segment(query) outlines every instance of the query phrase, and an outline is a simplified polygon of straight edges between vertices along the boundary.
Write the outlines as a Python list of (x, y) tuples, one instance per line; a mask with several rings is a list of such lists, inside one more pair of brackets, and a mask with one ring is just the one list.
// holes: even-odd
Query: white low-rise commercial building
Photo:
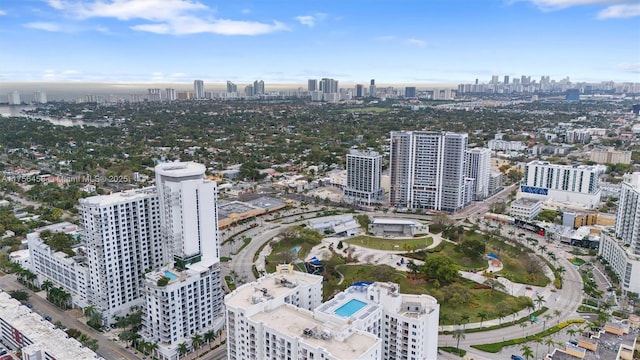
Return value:
[(307, 226), (311, 229), (315, 230), (321, 233), (330, 233), (339, 236), (353, 236), (357, 233), (359, 226), (358, 222), (353, 217), (351, 214), (345, 214), (343, 215), (337, 215), (329, 217), (325, 217), (316, 219), (311, 219), (307, 221)]
[(439, 305), (434, 297), (427, 295), (411, 295), (398, 293), (398, 285), (390, 283), (356, 283), (329, 301), (320, 305), (322, 277), (296, 272), (279, 270), (276, 274), (270, 274), (250, 284), (243, 285), (224, 298), (227, 311), (228, 359), (408, 359), (437, 360)]
[(533, 199), (521, 198), (512, 202), (510, 206), (509, 213), (513, 217), (525, 220), (532, 220), (538, 216), (542, 209), (542, 201)]
[(395, 218), (373, 218), (368, 227), (369, 232), (376, 236), (383, 236), (387, 235), (398, 236), (405, 236), (410, 237), (422, 234), (427, 234), (429, 230), (429, 226), (416, 220)]
[(84, 360), (97, 359), (102, 359), (93, 351), (67, 335), (63, 330), (57, 328), (51, 323), (4, 292), (0, 292), (0, 339), (4, 345), (13, 350), (22, 349), (22, 358), (26, 360), (46, 360), (55, 359), (62, 360), (80, 359)]

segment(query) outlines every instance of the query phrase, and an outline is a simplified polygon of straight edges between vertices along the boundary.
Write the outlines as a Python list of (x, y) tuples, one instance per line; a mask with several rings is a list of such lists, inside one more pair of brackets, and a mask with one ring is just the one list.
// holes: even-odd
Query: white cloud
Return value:
[(56, 9), (64, 11), (80, 19), (95, 18), (101, 17), (106, 18), (113, 18), (124, 21), (145, 20), (150, 23), (131, 25), (130, 29), (161, 34), (169, 34), (180, 35), (202, 33), (212, 33), (224, 35), (259, 35), (288, 29), (283, 23), (275, 21), (268, 23), (249, 21), (240, 21), (215, 18), (211, 16), (212, 10), (200, 2), (193, 0), (98, 0), (91, 2), (83, 2), (76, 0), (49, 0), (49, 4)]
[(636, 62), (638, 63), (626, 63), (618, 64), (616, 67), (617, 70), (620, 70), (625, 72), (636, 73), (640, 74), (640, 62)]
[(598, 13), (598, 19), (624, 18), (629, 18), (633, 17), (640, 16), (640, 2), (635, 4), (627, 4), (613, 5), (603, 10)]
[(628, 18), (640, 16), (640, 3), (636, 0), (507, 0), (508, 3), (525, 2), (530, 2), (543, 11), (554, 11), (576, 6), (599, 6), (606, 7), (598, 12), (597, 19)]
[(7, 14), (5, 11), (1, 10), (0, 11), (0, 16), (3, 16)]
[(251, 9), (247, 8), (245, 8), (241, 10), (241, 13), (246, 15), (247, 14), (251, 13)]
[(284, 24), (276, 21), (270, 24), (248, 21), (242, 21), (223, 19), (217, 19), (214, 21), (206, 21), (195, 17), (187, 16), (172, 19), (172, 21), (162, 23), (138, 25), (132, 26), (131, 29), (139, 31), (145, 31), (160, 34), (167, 34), (184, 35), (202, 33), (212, 33), (224, 35), (259, 35), (288, 29)]
[(404, 41), (404, 44), (417, 47), (422, 48), (426, 47), (427, 43), (423, 40), (413, 38), (409, 38)]
[(46, 31), (53, 32), (59, 32), (63, 31), (62, 26), (56, 23), (44, 22), (33, 22), (29, 23), (23, 24), (24, 27), (33, 29)]
[(309, 15), (303, 15), (295, 17), (294, 19), (297, 20), (300, 24), (305, 25), (309, 27), (313, 27), (315, 26), (317, 22), (321, 22), (327, 18), (327, 14), (325, 13), (315, 13), (317, 14)]

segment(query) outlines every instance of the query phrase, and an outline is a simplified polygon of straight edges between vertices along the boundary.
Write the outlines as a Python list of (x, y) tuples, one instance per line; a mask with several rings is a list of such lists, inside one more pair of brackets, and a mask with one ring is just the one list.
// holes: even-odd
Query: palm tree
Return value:
[(183, 343), (178, 344), (177, 349), (180, 355), (181, 356), (185, 355), (189, 350), (189, 349), (186, 343), (182, 342)]
[(537, 248), (540, 250), (541, 254), (545, 252), (544, 251), (548, 250), (546, 249), (548, 248), (544, 245), (541, 245)]
[(577, 330), (572, 327), (571, 327), (567, 329), (566, 332), (571, 338), (573, 338), (577, 332)]
[(557, 309), (553, 311), (553, 315), (558, 318), (558, 325), (559, 323), (559, 319), (561, 315), (561, 312)]
[(543, 343), (543, 341), (542, 337), (538, 336), (536, 336), (533, 341), (536, 343), (536, 347), (535, 356), (536, 360), (538, 357), (538, 346)]
[(523, 330), (523, 338), (525, 335), (525, 330), (527, 326), (528, 325), (526, 321), (522, 321), (524, 322), (520, 323), (520, 326)]
[(470, 316), (467, 314), (463, 314), (460, 318), (461, 323), (463, 323), (463, 329), (467, 328), (466, 327), (466, 323), (468, 323), (470, 319)]
[(49, 280), (44, 280), (41, 285), (41, 289), (47, 291), (47, 293), (54, 287), (54, 283)]
[(535, 299), (533, 300), (538, 306), (540, 310), (542, 306), (546, 301), (542, 295), (538, 294), (537, 294)]
[(209, 346), (211, 342), (215, 340), (216, 336), (216, 335), (215, 331), (211, 330), (205, 332), (203, 336), (204, 341), (206, 341)]
[(192, 336), (191, 341), (192, 339), (192, 347), (194, 350), (194, 351), (199, 348), (202, 344), (203, 343), (203, 339), (201, 335), (196, 333), (196, 334)]
[(148, 343), (147, 349), (149, 352), (151, 356), (155, 356), (155, 352), (156, 352), (158, 348), (158, 344), (156, 343)]
[(566, 268), (564, 266), (560, 266), (556, 268), (556, 270), (560, 275), (561, 276), (566, 272)]
[(523, 357), (526, 359), (531, 359), (534, 355), (532, 349), (527, 345), (523, 345), (521, 348), (521, 349), (523, 353)]
[(480, 322), (480, 327), (482, 327), (482, 324), (484, 320), (488, 317), (488, 312), (485, 310), (480, 310), (477, 314), (481, 321)]
[(93, 305), (89, 305), (83, 309), (83, 313), (85, 317), (90, 318), (92, 318), (91, 317), (95, 311), (95, 306)]
[(555, 344), (555, 342), (553, 338), (552, 337), (548, 337), (544, 342), (544, 344), (548, 346), (548, 353), (551, 353), (551, 346), (554, 346)]
[(459, 353), (459, 341), (465, 339), (465, 334), (463, 329), (456, 329), (452, 335), (455, 340), (456, 338), (457, 343), (456, 347)]
[(531, 301), (529, 301), (528, 303), (527, 301), (526, 308), (529, 309), (530, 313), (530, 314), (535, 310), (535, 306), (533, 302)]

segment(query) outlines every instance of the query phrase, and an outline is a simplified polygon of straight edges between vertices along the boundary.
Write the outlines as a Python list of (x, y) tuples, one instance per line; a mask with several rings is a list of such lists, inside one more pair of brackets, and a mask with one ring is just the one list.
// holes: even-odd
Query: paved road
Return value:
[(119, 344), (111, 340), (103, 334), (91, 328), (68, 313), (55, 306), (42, 297), (23, 287), (16, 279), (15, 275), (5, 275), (0, 278), (0, 288), (6, 291), (15, 290), (25, 290), (31, 294), (29, 301), (33, 306), (33, 310), (43, 316), (48, 315), (52, 317), (52, 322), (60, 321), (65, 327), (77, 329), (98, 340), (99, 347), (96, 352), (105, 359), (110, 360), (118, 360), (122, 359), (131, 360), (136, 360), (139, 358), (132, 354), (126, 349)]

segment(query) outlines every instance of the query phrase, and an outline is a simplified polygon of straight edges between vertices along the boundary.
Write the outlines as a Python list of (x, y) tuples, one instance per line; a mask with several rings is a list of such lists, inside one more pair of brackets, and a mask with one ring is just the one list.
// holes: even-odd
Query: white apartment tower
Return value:
[(369, 206), (381, 202), (384, 196), (384, 191), (381, 187), (381, 168), (382, 156), (376, 152), (371, 151), (367, 152), (363, 152), (352, 149), (346, 158), (347, 178), (347, 185), (344, 191), (345, 197), (345, 201)]
[(468, 139), (468, 134), (445, 132), (415, 131), (396, 131), (391, 133), (390, 166), (390, 204), (397, 206), (406, 207), (412, 209), (425, 209), (450, 212), (455, 212), (460, 210), (465, 206), (466, 170), (465, 162)]
[(204, 84), (203, 80), (194, 80), (194, 98), (197, 99), (203, 99), (205, 98), (204, 89)]
[(86, 291), (88, 302), (96, 307), (102, 313), (105, 320), (110, 323), (114, 315), (123, 316), (127, 314), (131, 307), (142, 304), (141, 289), (145, 272), (153, 268), (161, 266), (166, 262), (166, 254), (163, 250), (160, 229), (160, 217), (158, 197), (153, 188), (142, 189), (80, 199), (80, 210), (85, 230), (85, 238), (90, 285)]
[(34, 94), (34, 102), (38, 104), (46, 104), (48, 101), (46, 92), (42, 91), (36, 91)]
[(222, 315), (222, 299), (223, 295), (220, 279), (219, 242), (217, 207), (217, 184), (213, 181), (205, 179), (205, 168), (203, 164), (179, 162), (156, 165), (156, 187), (159, 199), (162, 238), (168, 253), (172, 254), (174, 263), (157, 271), (146, 274), (144, 282), (145, 306), (143, 325), (143, 337), (150, 341), (159, 343), (160, 360), (178, 360), (178, 344), (182, 342), (190, 343), (190, 338), (194, 335), (221, 328), (225, 324)]
[(320, 305), (318, 300), (322, 285), (322, 277), (297, 272), (277, 270), (279, 271), (240, 287), (226, 297), (228, 343), (227, 354), (229, 359), (368, 359), (437, 360), (439, 305), (434, 297), (426, 295), (411, 295), (398, 293), (398, 284), (388, 283), (356, 283), (329, 301)]
[(491, 156), (491, 150), (487, 148), (472, 148), (467, 151), (466, 156), (466, 177), (474, 179), (473, 200), (481, 200), (487, 198), (489, 195), (489, 181), (491, 168), (490, 164)]
[(186, 264), (200, 261), (219, 263), (219, 237), (217, 223), (217, 183), (205, 179), (205, 165), (188, 162), (161, 163), (155, 167), (156, 184), (159, 200), (163, 239), (175, 261), (181, 261)]
[(173, 88), (166, 88), (165, 91), (165, 99), (168, 101), (172, 101), (177, 100), (177, 94), (175, 89)]
[(19, 105), (21, 104), (21, 100), (20, 93), (17, 91), (11, 91), (13, 92), (9, 92), (7, 96), (9, 106), (10, 105)]
[(527, 197), (537, 198), (543, 200), (549, 198), (555, 201), (577, 203), (593, 208), (599, 205), (601, 193), (599, 183), (599, 175), (603, 174), (606, 170), (606, 166), (602, 165), (587, 166), (583, 165), (576, 166), (552, 164), (548, 162), (535, 160), (528, 163), (525, 167), (525, 174), (520, 187), (520, 191)]
[(640, 293), (640, 172), (636, 172), (627, 177), (622, 185), (618, 204), (615, 227), (615, 239), (611, 236), (603, 235), (599, 249), (599, 255), (603, 257), (611, 266), (620, 279), (624, 292), (631, 292)]

